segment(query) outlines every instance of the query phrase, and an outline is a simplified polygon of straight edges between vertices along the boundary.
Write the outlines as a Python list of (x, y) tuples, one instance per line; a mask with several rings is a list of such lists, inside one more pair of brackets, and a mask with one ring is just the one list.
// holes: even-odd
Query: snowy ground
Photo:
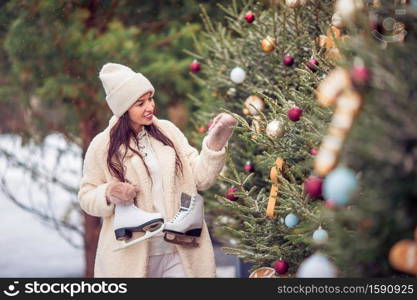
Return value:
[(0, 277), (78, 277), (83, 275), (83, 251), (72, 247), (53, 230), (40, 223), (33, 215), (24, 211), (3, 197), (0, 202), (0, 218), (2, 221), (2, 225), (0, 229), (0, 243), (2, 246), (0, 252)]
[[(0, 231), (0, 277), (83, 277), (84, 261), (83, 250), (72, 246), (60, 236), (57, 231), (32, 214), (25, 211), (14, 203), (0, 189), (0, 218), (1, 222)], [(0, 135), (0, 150), (6, 150), (13, 153), (20, 161), (36, 166), (47, 176), (55, 176), (69, 187), (77, 188), (80, 176), (81, 162), (80, 152), (78, 148), (68, 143), (59, 135), (52, 135), (47, 138), (48, 147), (42, 149), (33, 145), (21, 147), (19, 138), (7, 135)], [(12, 160), (0, 154), (0, 178), (4, 178), (12, 194), (21, 202), (28, 206), (36, 207), (40, 212), (52, 214), (60, 219), (66, 213), (68, 208), (75, 200), (73, 194), (58, 185), (44, 184), (41, 179), (38, 183), (32, 178), (41, 178), (41, 176), (24, 171), (20, 168), (9, 164)], [(215, 248), (218, 277), (235, 277), (234, 259), (225, 257), (220, 248)], [(74, 225), (79, 226), (81, 221), (76, 209), (67, 218)], [(74, 243), (81, 245), (81, 235), (63, 231)]]

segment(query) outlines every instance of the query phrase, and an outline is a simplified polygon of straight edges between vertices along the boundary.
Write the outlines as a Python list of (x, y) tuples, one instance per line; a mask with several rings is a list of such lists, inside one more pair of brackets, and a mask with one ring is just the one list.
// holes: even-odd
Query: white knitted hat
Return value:
[(154, 88), (148, 79), (140, 73), (136, 73), (126, 66), (114, 63), (106, 63), (102, 68), (99, 74), (99, 78), (101, 79), (106, 95), (106, 100), (111, 110), (117, 117), (121, 117), (136, 101), (141, 96), (147, 92), (151, 91), (153, 96), (154, 92)]

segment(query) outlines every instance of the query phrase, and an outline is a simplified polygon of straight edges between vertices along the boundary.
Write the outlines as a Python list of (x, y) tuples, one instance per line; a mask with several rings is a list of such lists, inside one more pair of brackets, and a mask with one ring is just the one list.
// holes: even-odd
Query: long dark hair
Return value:
[[(128, 148), (138, 155), (144, 161), (142, 155), (136, 150), (131, 148), (130, 143), (131, 139), (134, 139), (136, 144), (138, 143), (138, 137), (130, 122), (128, 112), (125, 112), (111, 129), (110, 134), (110, 143), (107, 158), (107, 166), (113, 176), (119, 179), (120, 182), (126, 182), (125, 175), (125, 171), (123, 167), (123, 162)], [(176, 157), (176, 175), (180, 171), (183, 176), (183, 166), (173, 142), (160, 131), (156, 125), (152, 124), (150, 125), (143, 125), (148, 134), (161, 142), (165, 145), (172, 147), (174, 149)], [(122, 158), (120, 156), (119, 148), (124, 144), (124, 153)], [(150, 173), (148, 168), (145, 163), (144, 164), (148, 175), (150, 178)]]

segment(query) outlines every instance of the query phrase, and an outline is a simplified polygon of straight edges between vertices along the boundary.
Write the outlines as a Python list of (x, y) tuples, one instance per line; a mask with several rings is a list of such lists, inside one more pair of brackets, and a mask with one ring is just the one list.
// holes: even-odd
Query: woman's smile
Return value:
[(149, 113), (144, 116), (147, 120), (152, 120), (153, 116), (153, 113)]

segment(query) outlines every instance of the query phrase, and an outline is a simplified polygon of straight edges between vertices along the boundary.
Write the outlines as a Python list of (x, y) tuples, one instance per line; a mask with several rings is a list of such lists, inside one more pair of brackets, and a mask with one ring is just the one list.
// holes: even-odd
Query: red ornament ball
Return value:
[(318, 62), (316, 59), (312, 58), (312, 60), (311, 58), (307, 64), (307, 66), (312, 72), (316, 72), (317, 71), (317, 67), (319, 63)]
[(293, 57), (288, 55), (289, 56), (285, 56), (283, 60), (283, 64), (288, 67), (292, 66), (294, 63), (294, 59)]
[(351, 77), (354, 82), (359, 85), (366, 85), (369, 81), (370, 77), (370, 73), (369, 69), (363, 66), (355, 66), (357, 67), (353, 67), (351, 71)]
[(285, 274), (288, 270), (289, 266), (287, 262), (283, 260), (277, 260), (276, 262), (275, 260), (274, 267), (275, 271), (279, 274)]
[(322, 188), (323, 180), (320, 178), (316, 176), (311, 176), (305, 181), (305, 185), (304, 187), (306, 192), (310, 197), (314, 198), (318, 198), (322, 196)]
[(198, 60), (195, 60), (190, 64), (189, 69), (191, 72), (196, 73), (200, 71), (201, 69), (201, 64), (196, 61)]
[(318, 150), (316, 148), (312, 148), (310, 152), (312, 154), (310, 155), (316, 156), (318, 154)]
[(245, 15), (245, 19), (247, 23), (252, 23), (255, 19), (255, 15), (252, 13), (250, 12)]
[(239, 200), (238, 199), (238, 197), (234, 194), (238, 191), (237, 188), (231, 187), (233, 188), (229, 188), (226, 192), (226, 195), (225, 196), (228, 200), (233, 201)]
[(288, 118), (292, 121), (297, 122), (295, 121), (299, 121), (303, 111), (302, 110), (302, 109), (296, 106), (296, 107), (291, 108), (288, 112)]
[(244, 166), (244, 170), (249, 173), (253, 171), (254, 169), (253, 165), (249, 160)]

